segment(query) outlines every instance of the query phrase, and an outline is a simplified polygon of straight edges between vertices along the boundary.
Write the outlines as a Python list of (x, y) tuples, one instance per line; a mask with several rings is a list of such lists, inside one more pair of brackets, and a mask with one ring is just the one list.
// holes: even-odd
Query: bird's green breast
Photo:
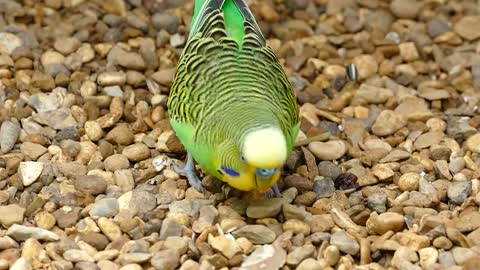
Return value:
[(195, 128), (189, 123), (170, 120), (171, 125), (175, 132), (177, 136), (184, 146), (190, 153), (194, 158), (197, 163), (205, 170), (217, 178), (221, 179), (221, 175), (218, 174), (217, 170), (217, 166), (218, 162), (216, 159), (217, 155), (216, 154), (215, 148), (210, 145), (205, 144), (200, 141), (194, 141)]

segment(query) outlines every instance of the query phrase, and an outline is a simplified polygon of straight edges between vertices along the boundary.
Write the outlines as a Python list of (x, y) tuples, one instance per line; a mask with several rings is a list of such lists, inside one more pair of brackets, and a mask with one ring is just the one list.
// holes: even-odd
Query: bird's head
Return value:
[(264, 192), (271, 188), (278, 180), (281, 174), (281, 170), (287, 158), (288, 153), (286, 139), (281, 129), (274, 127), (262, 127), (264, 128), (255, 129), (247, 133), (240, 144), (239, 154), (238, 158), (240, 161), (235, 163), (240, 164), (240, 168), (222, 168), (225, 173), (224, 178), (229, 185), (240, 190), (248, 191), (253, 190)]

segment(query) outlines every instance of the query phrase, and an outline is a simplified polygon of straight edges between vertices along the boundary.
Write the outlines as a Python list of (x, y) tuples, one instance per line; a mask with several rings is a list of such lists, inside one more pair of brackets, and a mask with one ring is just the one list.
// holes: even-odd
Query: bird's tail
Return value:
[(265, 40), (261, 31), (252, 13), (244, 0), (195, 0), (195, 8), (190, 31), (190, 36), (194, 35), (202, 29), (206, 28), (205, 24), (210, 24), (216, 21), (211, 18), (219, 13), (223, 18), (223, 27), (225, 28), (227, 35), (235, 40), (239, 45), (243, 45), (246, 35), (254, 36), (256, 40), (263, 45), (265, 44)]

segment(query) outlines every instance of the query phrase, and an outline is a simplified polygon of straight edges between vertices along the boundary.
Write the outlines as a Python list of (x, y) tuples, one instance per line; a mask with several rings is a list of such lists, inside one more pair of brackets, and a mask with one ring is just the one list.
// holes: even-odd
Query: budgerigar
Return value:
[(185, 168), (175, 167), (176, 171), (187, 177), (190, 185), (203, 192), (203, 186), (195, 171), (194, 160), (207, 172), (238, 190), (247, 191), (255, 190), (265, 192), (272, 188), (277, 196), (279, 192), (276, 183), (280, 176), (282, 168), (292, 150), (300, 126), (299, 122), (298, 107), (292, 87), (280, 63), (267, 43), (258, 25), (244, 0), (196, 0), (194, 14), (188, 40), (179, 61), (168, 101), (168, 111), (171, 124), (178, 137), (188, 152), (188, 159)]

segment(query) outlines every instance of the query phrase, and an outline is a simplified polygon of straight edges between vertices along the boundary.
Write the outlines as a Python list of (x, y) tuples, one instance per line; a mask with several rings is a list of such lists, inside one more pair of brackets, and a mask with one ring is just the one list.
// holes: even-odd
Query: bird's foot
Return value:
[(275, 197), (280, 198), (282, 197), (282, 195), (279, 189), (277, 184), (274, 184), (272, 187), (273, 192), (275, 196)]
[(272, 191), (265, 193), (265, 197), (268, 199), (275, 198), (281, 198), (282, 196), (281, 192), (280, 191), (277, 184), (274, 184), (272, 187)]
[(204, 186), (202, 182), (197, 175), (193, 158), (190, 153), (187, 153), (187, 161), (186, 165), (182, 168), (174, 164), (173, 169), (174, 167), (175, 173), (176, 172), (181, 175), (187, 177), (187, 179), (190, 185), (200, 192), (204, 192), (205, 190)]

